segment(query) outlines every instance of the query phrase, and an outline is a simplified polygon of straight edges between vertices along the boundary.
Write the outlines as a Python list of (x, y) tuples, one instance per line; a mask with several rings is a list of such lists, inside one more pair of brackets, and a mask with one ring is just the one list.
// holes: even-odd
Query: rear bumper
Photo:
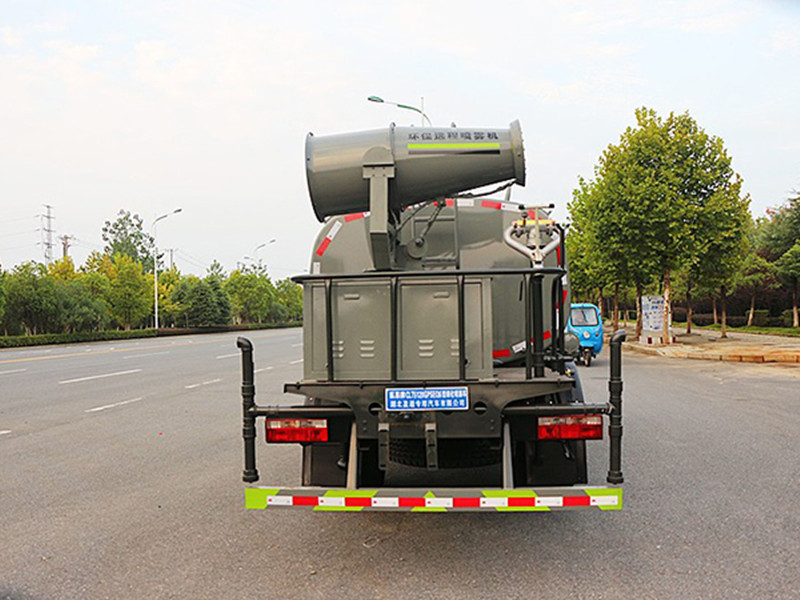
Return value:
[(285, 488), (262, 486), (253, 486), (245, 489), (245, 500), (247, 509), (304, 508), (319, 511), (468, 512), (545, 512), (555, 510), (577, 510), (581, 509), (622, 510), (622, 489), (614, 487), (585, 487), (501, 489), (458, 488), (450, 489), (402, 488), (358, 489), (295, 487)]

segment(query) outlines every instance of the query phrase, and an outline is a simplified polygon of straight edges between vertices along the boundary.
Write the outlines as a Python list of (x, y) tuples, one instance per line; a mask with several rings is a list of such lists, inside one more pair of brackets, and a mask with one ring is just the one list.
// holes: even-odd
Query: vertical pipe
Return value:
[(543, 340), (544, 331), (543, 322), (543, 275), (537, 274), (531, 278), (531, 283), (533, 290), (533, 305), (532, 309), (533, 317), (533, 361), (534, 377), (539, 378), (544, 377), (544, 363)]
[(613, 334), (610, 343), (610, 368), (609, 391), (609, 401), (613, 408), (610, 417), (609, 431), (610, 445), (610, 461), (607, 482), (617, 484), (624, 482), (621, 466), (622, 411), (622, 394), (623, 384), (621, 374), (622, 344), (626, 338), (626, 330), (619, 330)]
[(459, 362), (459, 380), (466, 380), (466, 357), (465, 346), (466, 342), (465, 327), (465, 280), (463, 275), (457, 277), (458, 309), (458, 340), (459, 354), (458, 358)]
[(327, 377), (328, 381), (334, 381), (334, 355), (333, 346), (334, 342), (333, 337), (332, 295), (332, 283), (330, 279), (325, 279), (325, 313), (327, 352)]
[(398, 279), (395, 277), (390, 277), (390, 379), (393, 381), (397, 380), (398, 334)]
[(242, 360), (242, 385), (241, 390), (243, 405), (243, 425), (244, 459), (243, 481), (250, 483), (258, 480), (259, 476), (256, 466), (255, 444), (256, 434), (256, 417), (251, 414), (255, 406), (255, 393), (253, 355), (252, 343), (244, 337), (237, 337), (237, 347), (241, 350)]
[(551, 295), (551, 337), (550, 354), (554, 357), (558, 357), (558, 325), (560, 312), (558, 308), (559, 280), (558, 276), (552, 278), (550, 291)]
[(528, 274), (524, 274), (524, 292), (525, 314), (525, 375), (527, 380), (532, 379), (532, 364), (531, 339), (533, 334), (532, 330), (531, 289), (531, 276)]

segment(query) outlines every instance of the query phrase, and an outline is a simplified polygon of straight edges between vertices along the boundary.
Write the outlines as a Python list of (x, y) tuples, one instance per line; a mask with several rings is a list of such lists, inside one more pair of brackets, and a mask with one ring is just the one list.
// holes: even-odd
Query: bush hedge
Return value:
[(0, 336), (0, 348), (4, 348), (75, 343), (144, 338), (210, 333), (217, 333), (229, 331), (245, 331), (263, 329), (273, 329), (300, 326), (303, 322), (289, 322), (287, 323), (273, 323), (238, 325), (227, 325), (192, 328), (168, 328), (156, 330), (152, 328), (125, 331), (121, 330), (112, 330), (93, 332), (84, 332), (11, 336)]
[(156, 337), (156, 329), (125, 330), (113, 330), (93, 332), (82, 332), (55, 334), (22, 335), (16, 336), (0, 336), (0, 347), (17, 347), (43, 345), (75, 343), (112, 340)]

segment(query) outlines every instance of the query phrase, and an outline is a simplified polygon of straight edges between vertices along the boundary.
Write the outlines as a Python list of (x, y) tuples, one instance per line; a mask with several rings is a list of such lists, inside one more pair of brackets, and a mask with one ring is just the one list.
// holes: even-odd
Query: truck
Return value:
[[(512, 188), (526, 185), (525, 157), (521, 127), (516, 120), (506, 128), (400, 127), (322, 136), (307, 135), (305, 149), (306, 176), (312, 208), (322, 227), (312, 249), (309, 272), (292, 279), (303, 287), (303, 379), (284, 384), (284, 393), (299, 397), (295, 403), (268, 406), (255, 403), (254, 345), (243, 336), (236, 340), (241, 353), (245, 500), (246, 509), (304, 508), (319, 511), (485, 511), (618, 510), (622, 508), (621, 465), (622, 409), (621, 347), (626, 333), (618, 330), (610, 339), (609, 395), (602, 403), (585, 400), (573, 357), (579, 342), (567, 329), (570, 295), (564, 228), (549, 215), (553, 205), (528, 205), (511, 201)], [(259, 421), (268, 447), (277, 444), (300, 444), (299, 487), (260, 482), (256, 442)], [(589, 485), (586, 442), (601, 440), (608, 421), (608, 485)], [(473, 190), (497, 185), (481, 195)], [(503, 201), (490, 198), (505, 190)]]

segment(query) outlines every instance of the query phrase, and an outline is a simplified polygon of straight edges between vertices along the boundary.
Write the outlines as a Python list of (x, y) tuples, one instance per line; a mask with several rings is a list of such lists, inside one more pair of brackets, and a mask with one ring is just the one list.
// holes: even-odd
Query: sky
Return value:
[(280, 2), (250, 0), (154, 2), (0, 0), (0, 265), (6, 270), (23, 261), (43, 258), (39, 215), (52, 204), (54, 236), (74, 236), (68, 252), (79, 265), (92, 250), (102, 250), (101, 227), (122, 209), (141, 215), (148, 230), (155, 217), (181, 207), (182, 211), (158, 223), (158, 246), (170, 249), (181, 272), (201, 274), (215, 258), (229, 271), (264, 242), (276, 240), (256, 253), (275, 278), (306, 272), (319, 227), (310, 205), (304, 171), (304, 137), (419, 123), (418, 114), (365, 100), (369, 95), (423, 107), (435, 126), (502, 127), (519, 118), (526, 146), (527, 186), (514, 189), (513, 200), (529, 204), (554, 203), (561, 219), (579, 177), (591, 178), (600, 153), (634, 122), (634, 109), (647, 105), (662, 114), (688, 111), (707, 132), (723, 139), (757, 216), (800, 189), (800, 1), (648, 1), (405, 2)]

